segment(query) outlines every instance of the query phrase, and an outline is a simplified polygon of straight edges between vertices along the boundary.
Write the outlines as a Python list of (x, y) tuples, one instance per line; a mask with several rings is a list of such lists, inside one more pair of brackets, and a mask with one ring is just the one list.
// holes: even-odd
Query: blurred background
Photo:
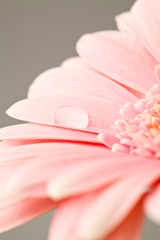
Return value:
[[(43, 71), (49, 68), (57, 66), (66, 58), (76, 55), (75, 44), (79, 37), (85, 33), (108, 29), (115, 29), (116, 27), (114, 20), (114, 16), (129, 9), (135, 0), (11, 0), (0, 0), (0, 32), (1, 34), (0, 49), (1, 54), (0, 59), (1, 63), (0, 78), (0, 127), (12, 124), (18, 123), (18, 121), (11, 119), (5, 115), (5, 110), (16, 101), (26, 97), (27, 89), (35, 77)], [(39, 240), (43, 240), (47, 239), (47, 234), (52, 215), (51, 213), (6, 233), (0, 234), (0, 240), (26, 240), (30, 239)], [(147, 220), (144, 229), (143, 240), (160, 240), (160, 227)], [(64, 224), (68, 220), (64, 218)]]

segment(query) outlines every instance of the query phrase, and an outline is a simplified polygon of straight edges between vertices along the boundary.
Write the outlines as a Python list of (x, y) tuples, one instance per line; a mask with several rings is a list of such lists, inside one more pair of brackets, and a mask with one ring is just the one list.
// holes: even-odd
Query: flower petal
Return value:
[(125, 12), (115, 17), (115, 18), (118, 28), (120, 31), (128, 34), (133, 35), (133, 37), (138, 37), (136, 31), (134, 24), (134, 22), (132, 18), (132, 16), (130, 12)]
[(83, 108), (72, 106), (63, 106), (58, 109), (57, 110), (55, 116), (55, 123), (58, 125), (71, 128), (69, 127), (80, 129), (84, 129), (88, 127), (89, 122), (89, 118), (88, 114)]
[[(129, 215), (118, 227), (118, 228), (115, 229), (112, 234), (106, 237), (105, 240), (138, 240), (142, 239), (140, 238), (142, 234), (142, 225), (144, 217), (141, 204), (139, 203)], [(134, 229), (133, 231), (133, 227), (134, 225)]]
[(25, 164), (23, 163), (21, 167), (13, 170), (8, 177), (8, 181), (7, 188), (8, 192), (14, 194), (21, 194), (32, 196), (46, 196), (45, 186), (48, 181), (54, 177), (60, 174), (64, 174), (65, 171), (72, 171), (74, 164), (80, 162), (82, 163), (90, 159), (91, 159), (92, 163), (98, 159), (106, 158), (109, 153), (113, 154), (104, 147), (88, 145), (65, 143), (46, 143), (42, 144), (35, 144), (22, 146), (11, 149), (3, 152), (3, 154), (1, 153), (0, 159), (6, 162), (12, 162), (25, 159), (27, 160)]
[(91, 202), (89, 207), (85, 213), (81, 221), (79, 228), (79, 235), (82, 239), (95, 240), (103, 238), (108, 234), (112, 232), (128, 214), (135, 205), (144, 194), (146, 188), (152, 184), (158, 177), (159, 179), (160, 170), (158, 161), (154, 162), (149, 162), (144, 166), (134, 171), (127, 176), (127, 175), (109, 188), (107, 188), (99, 194), (95, 200)]
[(160, 185), (159, 185), (157, 186), (156, 186), (155, 190), (150, 193), (145, 199), (144, 204), (144, 208), (145, 212), (149, 218), (158, 224), (160, 224), (160, 210), (159, 212), (160, 204)]
[(100, 157), (96, 160), (88, 160), (81, 162), (77, 162), (68, 165), (67, 169), (70, 169), (70, 171), (66, 171), (66, 166), (62, 168), (62, 173), (52, 178), (49, 182), (48, 188), (48, 193), (51, 198), (59, 200), (60, 199), (78, 194), (84, 193), (104, 186), (110, 183), (116, 179), (123, 176), (123, 175), (136, 169), (142, 165), (146, 165), (146, 160), (138, 159), (134, 157), (128, 161), (128, 156), (121, 154), (115, 154), (110, 151), (106, 151), (108, 152), (107, 157)]
[(95, 72), (97, 71), (88, 64), (81, 58), (78, 56), (79, 57), (75, 56), (77, 57), (73, 57), (66, 60), (62, 62), (62, 63), (61, 67), (72, 70), (74, 69), (75, 71), (75, 69), (84, 70), (88, 70), (94, 72)]
[(160, 64), (156, 66), (155, 69), (156, 76), (158, 81), (160, 82)]
[(130, 35), (114, 31), (100, 32), (93, 34), (88, 34), (83, 36), (79, 41), (77, 45), (77, 49), (79, 54), (87, 61), (98, 70), (103, 73), (117, 81), (123, 84), (143, 93), (146, 93), (150, 87), (152, 87), (157, 81), (154, 72), (154, 67), (157, 63), (147, 51), (141, 42), (131, 36)]
[(53, 127), (36, 124), (32, 124), (31, 123), (27, 124), (23, 124), (15, 125), (7, 127), (0, 129), (0, 140), (11, 139), (20, 139), (25, 140), (36, 139), (40, 139), (45, 142), (45, 140), (57, 140), (76, 141), (80, 141), (94, 143), (100, 143), (100, 142), (97, 137), (97, 134), (72, 130), (70, 129), (66, 129), (57, 127)]
[(14, 198), (0, 203), (0, 210), (1, 214), (0, 223), (0, 232), (3, 232), (11, 229), (16, 227), (41, 215), (51, 210), (56, 206), (55, 202), (49, 199), (28, 199), (18, 198)]
[[(58, 126), (73, 129), (77, 129), (85, 131), (95, 132), (99, 132), (111, 125), (112, 125), (115, 120), (120, 117), (120, 113), (118, 112), (120, 108), (120, 104), (115, 101), (113, 102), (96, 97), (88, 97), (84, 95), (83, 97), (79, 97), (72, 94), (73, 95), (62, 94), (60, 97), (59, 93), (57, 96), (50, 98), (36, 98), (23, 100), (13, 105), (7, 112), (7, 114), (17, 119), (18, 119), (35, 123), (43, 124), (53, 126)], [(76, 116), (78, 110), (79, 114), (78, 120)], [(66, 120), (63, 122), (64, 118)], [(61, 114), (58, 112), (61, 111)]]
[(65, 96), (66, 92), (72, 95), (73, 93), (79, 96), (83, 96), (85, 95), (89, 96), (100, 97), (108, 100), (115, 101), (115, 100), (123, 105), (127, 102), (133, 102), (137, 100), (135, 96), (125, 89), (106, 77), (101, 75), (97, 73), (92, 72), (85, 69), (73, 69), (67, 68), (58, 67), (60, 68), (55, 68), (47, 70), (35, 79), (29, 90), (29, 98), (36, 97), (53, 97), (59, 93), (61, 97), (63, 92)]
[(139, 0), (141, 1), (136, 1), (131, 10), (132, 16), (135, 24), (136, 30), (140, 38), (144, 43), (145, 45), (158, 62), (160, 62), (160, 37), (159, 39), (160, 31), (160, 16), (159, 18), (160, 7), (159, 0), (148, 0), (150, 1), (143, 0)]
[[(80, 219), (81, 215), (83, 211), (87, 206), (89, 204), (92, 197), (93, 196), (87, 195), (88, 196), (84, 196), (76, 198), (72, 198), (63, 203), (62, 206), (60, 206), (55, 215), (52, 222), (49, 235), (49, 240), (57, 239), (60, 240), (80, 240), (80, 239), (77, 234), (77, 226)], [(63, 229), (62, 227), (63, 225)]]

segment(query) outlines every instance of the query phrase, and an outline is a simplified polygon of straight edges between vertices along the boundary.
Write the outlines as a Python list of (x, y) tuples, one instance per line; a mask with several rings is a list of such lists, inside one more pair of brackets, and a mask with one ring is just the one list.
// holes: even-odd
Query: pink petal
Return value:
[[(131, 172), (135, 169), (139, 168), (142, 164), (145, 166), (147, 160), (136, 159), (135, 157), (128, 162), (128, 155), (116, 154), (116, 155), (110, 151), (108, 151), (107, 158), (102, 157), (94, 160), (86, 160), (82, 162), (75, 162), (61, 168), (61, 173), (56, 176), (51, 178), (51, 181), (49, 181), (48, 192), (49, 196), (54, 199), (60, 199), (71, 196), (76, 194), (80, 194), (86, 192), (99, 188), (106, 185), (110, 183), (114, 180), (120, 177), (129, 172)], [(66, 171), (67, 168), (70, 171)]]
[[(74, 159), (74, 154), (76, 154), (76, 160), (78, 156), (87, 158), (95, 150), (94, 154), (95, 158), (99, 156), (97, 155), (101, 153), (105, 155), (106, 157), (108, 153), (108, 149), (106, 147), (86, 144), (81, 144), (65, 143), (61, 142), (57, 143), (50, 142), (52, 143), (43, 143), (31, 144), (16, 146), (11, 147), (0, 152), (0, 163), (3, 162), (5, 163), (7, 160), (10, 161), (18, 159), (36, 157), (43, 157), (47, 154), (55, 158), (50, 161), (56, 161), (56, 155), (58, 154), (62, 161), (62, 162), (66, 160), (68, 161), (68, 159), (64, 157), (66, 153), (69, 158), (68, 154), (72, 154)], [(62, 153), (62, 149), (63, 147), (63, 151)]]
[(88, 70), (94, 72), (95, 72), (97, 71), (93, 68), (82, 59), (83, 58), (77, 57), (74, 57), (70, 58), (64, 61), (61, 66), (67, 69), (71, 69)]
[[(57, 239), (60, 240), (79, 240), (83, 239), (81, 238), (77, 235), (77, 230), (80, 220), (83, 215), (83, 213), (88, 207), (90, 203), (93, 199), (95, 196), (95, 194), (89, 194), (91, 195), (86, 195), (81, 197), (75, 198), (70, 199), (63, 203), (57, 211), (53, 219), (53, 221), (51, 227), (49, 236), (49, 240)], [(140, 232), (141, 228), (143, 215), (142, 212), (142, 208), (140, 204), (138, 204), (135, 208), (120, 225), (116, 228), (112, 234), (108, 236), (105, 240), (116, 240), (120, 239), (127, 240), (138, 240), (138, 236), (140, 236)], [(134, 232), (132, 231), (133, 229), (133, 224), (134, 226)], [(63, 230), (62, 228), (63, 225)]]
[(0, 129), (0, 140), (11, 139), (20, 139), (24, 140), (24, 139), (28, 140), (33, 139), (42, 139), (42, 142), (46, 140), (58, 140), (77, 141), (81, 141), (93, 143), (100, 143), (100, 142), (97, 137), (97, 134), (72, 130), (71, 129), (67, 129), (55, 127), (51, 127), (37, 124), (33, 124), (29, 123), (31, 124), (23, 124), (15, 125), (7, 127)]
[(76, 128), (80, 129), (78, 128), (84, 129), (88, 127), (89, 121), (89, 117), (87, 112), (83, 109), (78, 107), (72, 106), (64, 106), (58, 109), (57, 110), (55, 116), (55, 123), (58, 125), (66, 127), (71, 127), (76, 129)]
[(72, 95), (74, 93), (75, 95), (83, 97), (84, 95), (91, 96), (100, 97), (109, 100), (118, 102), (123, 105), (127, 102), (133, 102), (138, 100), (135, 96), (125, 89), (109, 79), (97, 73), (92, 72), (85, 69), (68, 69), (60, 67), (61, 68), (54, 68), (46, 71), (36, 78), (34, 82), (31, 86), (29, 92), (29, 98), (36, 97), (50, 97), (55, 96), (59, 93), (60, 96), (67, 93)]
[(160, 82), (160, 64), (155, 67), (155, 71), (158, 82)]
[(49, 240), (57, 239), (58, 240), (82, 240), (78, 237), (77, 232), (77, 227), (78, 223), (83, 211), (87, 206), (90, 202), (91, 198), (91, 196), (86, 196), (82, 197), (70, 199), (63, 203), (62, 206), (60, 206), (55, 215), (52, 222), (49, 235)]
[[(120, 117), (119, 111), (120, 105), (119, 103), (101, 99), (101, 98), (83, 96), (83, 97), (72, 95), (62, 94), (62, 96), (58, 95), (51, 98), (36, 98), (23, 100), (13, 105), (7, 112), (7, 114), (17, 119), (18, 119), (35, 123), (43, 124), (53, 126), (57, 126), (80, 130), (93, 132), (97, 132), (101, 131), (111, 125), (112, 125), (115, 120)], [(78, 111), (79, 118), (76, 117)], [(68, 114), (70, 115), (68, 118)]]
[[(0, 148), (0, 190), (1, 194), (0, 195), (0, 199), (4, 199), (9, 196), (6, 188), (6, 184), (8, 180), (13, 173), (17, 167), (19, 167), (23, 165), (25, 161), (29, 160), (28, 159), (24, 157), (21, 158), (21, 157), (14, 156), (15, 151), (16, 153), (15, 149), (19, 148), (21, 145), (17, 145), (20, 144), (16, 141), (7, 141), (0, 143), (3, 144), (4, 142), (4, 146)], [(10, 154), (11, 152), (11, 156)], [(23, 146), (22, 147), (23, 149)]]
[(1, 202), (0, 207), (1, 216), (0, 221), (0, 232), (3, 232), (11, 229), (16, 227), (41, 215), (55, 208), (55, 202), (49, 199), (34, 199), (12, 198), (7, 201), (3, 202)]
[(117, 25), (118, 29), (122, 32), (132, 35), (132, 36), (137, 38), (138, 37), (136, 31), (134, 24), (134, 22), (132, 18), (132, 16), (130, 12), (125, 12), (121, 14), (115, 17), (117, 18), (115, 18)]
[[(34, 145), (22, 145), (27, 143), (24, 143), (24, 141), (19, 141), (15, 140), (17, 141), (7, 141), (3, 142), (6, 144), (4, 146), (0, 148), (0, 193), (1, 191), (0, 199), (4, 201), (6, 198), (10, 197), (10, 192), (8, 191), (7, 184), (8, 181), (12, 175), (13, 173), (13, 176), (17, 168), (21, 166), (23, 168), (25, 162), (28, 162), (29, 159), (33, 159), (39, 154), (41, 154), (41, 150), (35, 151), (35, 148), (40, 148), (40, 146), (35, 144), (36, 147), (31, 147)], [(26, 144), (32, 144), (30, 139), (29, 142)], [(45, 144), (46, 148), (45, 148), (47, 151), (47, 146)], [(43, 149), (43, 153), (44, 151), (44, 150), (42, 146), (41, 149)], [(27, 151), (31, 149), (33, 150), (31, 151)]]
[(54, 177), (67, 171), (72, 171), (73, 164), (77, 162), (81, 162), (82, 163), (88, 159), (95, 161), (98, 159), (106, 158), (108, 154), (108, 150), (104, 147), (93, 146), (67, 143), (46, 143), (42, 144), (35, 144), (22, 146), (13, 148), (3, 152), (0, 157), (1, 161), (9, 162), (21, 160), (27, 160), (25, 164), (23, 163), (21, 167), (13, 170), (9, 175), (7, 180), (7, 190), (14, 194), (23, 193), (31, 196), (46, 196), (46, 191), (44, 187), (48, 181)]
[(77, 44), (77, 48), (80, 55), (93, 66), (101, 72), (112, 78), (117, 81), (130, 87), (138, 91), (145, 93), (147, 92), (149, 88), (153, 86), (157, 81), (154, 72), (154, 67), (157, 63), (152, 57), (146, 50), (144, 46), (137, 40), (130, 35), (114, 31), (101, 32), (93, 34), (88, 34), (82, 37)]
[(13, 146), (16, 146), (17, 145), (17, 141), (13, 141), (15, 142), (8, 140), (4, 140), (6, 141), (0, 142), (0, 149), (1, 151), (9, 148)]
[[(12, 164), (12, 168), (10, 165), (11, 165), (10, 163), (8, 167), (6, 166), (2, 166), (2, 165), (1, 163), (0, 170), (1, 175), (0, 178), (0, 193), (1, 191), (0, 199), (1, 201), (5, 201), (9, 196), (10, 198), (10, 193), (8, 193), (6, 186), (6, 184), (9, 178), (17, 166), (16, 165), (16, 164)], [(17, 162), (19, 161), (16, 161), (17, 165), (19, 164), (19, 165), (21, 164)], [(24, 162), (23, 160), (22, 162)]]
[(147, 0), (139, 0), (141, 1), (136, 1), (136, 2), (132, 8), (131, 12), (137, 32), (144, 43), (153, 56), (157, 59), (158, 63), (160, 60), (160, 37), (159, 39), (160, 31), (160, 19), (159, 15), (160, 11), (160, 6), (159, 1), (155, 0), (145, 1)]
[(154, 162), (148, 162), (147, 166), (140, 167), (136, 171), (132, 171), (127, 177), (127, 175), (115, 184), (109, 188), (107, 188), (99, 194), (95, 200), (91, 202), (81, 221), (79, 228), (79, 234), (82, 239), (93, 240), (104, 238), (108, 234), (112, 232), (128, 214), (139, 200), (145, 193), (145, 189), (151, 185), (158, 177), (159, 179), (160, 170), (158, 161)]
[(144, 217), (143, 215), (142, 208), (141, 204), (137, 204), (137, 205), (134, 209), (120, 225), (114, 230), (112, 234), (106, 237), (105, 240), (139, 240), (141, 239), (142, 225)]
[[(30, 139), (26, 140), (22, 139), (23, 140), (16, 139), (12, 139), (14, 140), (6, 139), (7, 140), (0, 139), (0, 141), (2, 140), (4, 141), (0, 142), (0, 155), (2, 151), (3, 153), (3, 150), (10, 149), (12, 147), (24, 145), (28, 144), (37, 143), (41, 141), (42, 140), (38, 140)], [(3, 128), (1, 128), (0, 131), (2, 130), (3, 133), (5, 134), (3, 131), (2, 129), (4, 129), (4, 132), (6, 128), (7, 130), (7, 127)]]
[(151, 189), (151, 193), (145, 198), (144, 205), (145, 212), (149, 218), (158, 224), (160, 224), (160, 210), (159, 212), (160, 204), (160, 185), (157, 185), (155, 189), (156, 190), (152, 190), (152, 187)]

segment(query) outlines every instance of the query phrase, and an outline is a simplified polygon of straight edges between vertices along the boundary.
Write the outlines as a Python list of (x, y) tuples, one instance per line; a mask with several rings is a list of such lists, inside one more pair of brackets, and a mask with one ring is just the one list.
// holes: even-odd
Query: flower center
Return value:
[(116, 136), (119, 142), (112, 146), (112, 151), (117, 152), (124, 152), (147, 157), (153, 156), (156, 158), (160, 158), (160, 85), (154, 85), (149, 91), (146, 95), (144, 99), (139, 100), (136, 104), (132, 104), (128, 103), (119, 111), (123, 117), (123, 119), (116, 121), (112, 127), (116, 133)]

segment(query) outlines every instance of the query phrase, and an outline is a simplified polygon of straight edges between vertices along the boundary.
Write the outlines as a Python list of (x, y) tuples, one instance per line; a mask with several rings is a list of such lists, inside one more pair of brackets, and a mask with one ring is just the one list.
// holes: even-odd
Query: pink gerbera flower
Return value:
[(144, 214), (156, 222), (160, 223), (160, 124), (160, 64), (160, 14), (160, 0), (138, 0), (129, 13), (125, 13), (117, 17), (119, 31), (106, 31), (82, 36), (77, 45), (77, 50), (80, 56), (65, 61), (61, 67), (48, 70), (40, 75), (34, 82), (29, 90), (28, 98), (15, 104), (8, 110), (8, 114), (15, 118), (29, 122), (24, 124), (7, 127), (0, 130), (1, 147), (0, 158), (0, 184), (1, 192), (0, 209), (1, 213), (0, 224), (1, 231), (6, 231), (56, 207), (58, 208), (54, 217), (49, 236), (49, 240), (139, 240)]

